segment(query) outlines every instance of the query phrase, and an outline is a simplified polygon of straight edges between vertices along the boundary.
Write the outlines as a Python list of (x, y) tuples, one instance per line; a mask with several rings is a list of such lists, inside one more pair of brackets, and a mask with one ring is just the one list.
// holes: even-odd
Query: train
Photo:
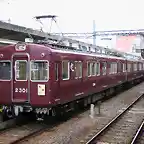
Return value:
[(71, 49), (66, 46), (61, 46), (57, 44), (51, 44), (29, 43), (24, 42), (0, 47), (0, 105), (2, 105), (2, 110), (3, 116), (6, 116), (10, 118), (16, 117), (24, 113), (24, 114), (33, 113), (37, 119), (44, 119), (45, 116), (54, 116), (73, 110), (78, 106), (83, 107), (95, 102), (102, 97), (105, 97), (115, 91), (117, 87), (122, 86), (143, 80), (144, 76), (144, 61), (140, 59), (135, 59), (117, 56), (108, 55), (104, 54), (98, 54), (93, 52), (89, 52), (79, 51)]

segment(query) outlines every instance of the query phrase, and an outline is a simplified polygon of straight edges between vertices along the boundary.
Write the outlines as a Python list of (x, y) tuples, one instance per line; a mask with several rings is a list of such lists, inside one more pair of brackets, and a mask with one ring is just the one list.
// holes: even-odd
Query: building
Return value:
[(97, 45), (103, 46), (106, 47), (115, 49), (123, 52), (132, 53), (140, 56), (141, 54), (141, 49), (144, 49), (144, 38), (143, 36), (138, 34), (139, 35), (124, 35), (108, 36), (101, 36), (100, 38), (100, 35), (97, 39)]

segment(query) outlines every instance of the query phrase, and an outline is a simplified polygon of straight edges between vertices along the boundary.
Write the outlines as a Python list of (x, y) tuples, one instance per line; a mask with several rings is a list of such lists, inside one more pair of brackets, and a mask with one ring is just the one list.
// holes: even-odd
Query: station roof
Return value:
[(53, 39), (57, 40), (57, 37), (59, 36), (55, 36), (49, 35), (47, 33), (36, 30), (29, 28), (27, 28), (25, 27), (12, 24), (0, 21), (0, 38), (19, 41), (24, 41), (26, 37), (27, 38), (29, 37), (28, 33), (35, 39), (45, 39), (43, 38), (48, 37), (49, 39)]

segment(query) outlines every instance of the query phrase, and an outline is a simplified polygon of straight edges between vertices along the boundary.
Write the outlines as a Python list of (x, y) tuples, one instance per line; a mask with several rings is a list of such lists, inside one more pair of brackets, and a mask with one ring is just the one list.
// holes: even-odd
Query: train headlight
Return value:
[(3, 54), (0, 54), (0, 58), (3, 58)]

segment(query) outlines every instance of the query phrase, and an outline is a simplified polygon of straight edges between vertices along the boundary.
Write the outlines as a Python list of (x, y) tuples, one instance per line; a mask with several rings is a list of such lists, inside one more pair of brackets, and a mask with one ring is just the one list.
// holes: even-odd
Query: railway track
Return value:
[(23, 140), (35, 135), (38, 134), (48, 128), (47, 125), (43, 124), (35, 123), (32, 123), (24, 125), (20, 126), (17, 126), (13, 128), (7, 129), (4, 130), (0, 132), (0, 143), (7, 144), (15, 144), (19, 142), (23, 141)]
[(144, 120), (143, 120), (135, 135), (131, 143), (132, 144), (143, 144), (144, 142), (144, 133), (143, 135), (144, 127)]
[(45, 123), (46, 122), (39, 123), (41, 122), (32, 122), (19, 126), (15, 125), (15, 128), (14, 126), (0, 131), (0, 144), (16, 144), (22, 142), (24, 142), (28, 140), (33, 137), (37, 136), (46, 131), (51, 131), (52, 129), (53, 128), (60, 124), (64, 123), (67, 118), (68, 117), (63, 117), (63, 119), (58, 120), (58, 121), (54, 119), (49, 119), (49, 121)]
[[(129, 112), (134, 108), (139, 108), (139, 105), (138, 105), (140, 102), (142, 106), (143, 96), (143, 94), (140, 94), (140, 96), (128, 106), (128, 107), (115, 117), (106, 125), (98, 132), (96, 133), (94, 132), (89, 135), (89, 138), (86, 139), (88, 140), (84, 140), (83, 143), (85, 142), (87, 144), (96, 144), (104, 142), (107, 143), (121, 143), (119, 142), (126, 143), (130, 143), (133, 137), (131, 138), (129, 137), (125, 138), (126, 133), (128, 129), (134, 127), (133, 130), (133, 131), (137, 129), (138, 126), (135, 126), (135, 122), (132, 121), (132, 117), (136, 119), (137, 117), (138, 119), (137, 115), (134, 115), (133, 112)], [(141, 121), (143, 120), (143, 116), (141, 113), (140, 117)]]

